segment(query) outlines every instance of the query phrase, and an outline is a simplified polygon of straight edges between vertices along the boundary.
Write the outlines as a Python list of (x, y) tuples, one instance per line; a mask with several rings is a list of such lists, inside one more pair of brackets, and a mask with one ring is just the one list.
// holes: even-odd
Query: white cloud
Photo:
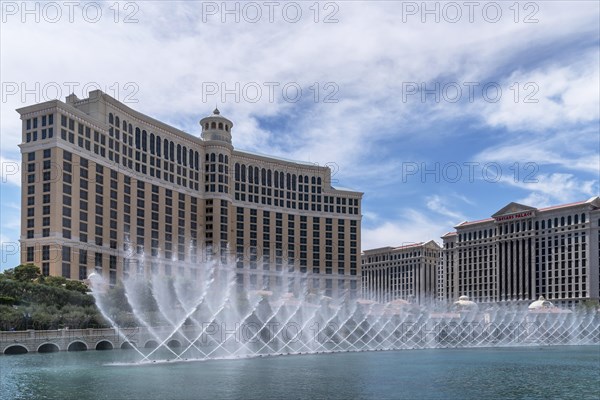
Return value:
[(538, 208), (548, 207), (554, 205), (555, 205), (550, 195), (538, 192), (531, 192), (530, 194), (523, 198), (516, 200), (516, 202), (522, 204), (527, 205)]
[[(16, 210), (9, 206), (7, 209), (3, 209), (3, 213), (1, 220), (2, 224), (1, 231), (4, 233), (11, 232), (13, 238), (18, 238), (21, 224), (20, 215), (20, 207)], [(6, 207), (3, 203), (2, 208)], [(9, 213), (4, 212), (9, 210)]]
[(590, 197), (598, 194), (598, 181), (590, 180), (582, 180), (571, 174), (559, 173), (553, 173), (549, 174), (541, 174), (537, 176), (537, 182), (531, 182), (527, 183), (510, 179), (502, 179), (503, 183), (521, 188), (530, 192), (521, 202), (527, 204), (541, 206), (546, 206), (577, 201), (586, 200)]
[[(598, 4), (594, 2), (573, 3), (561, 2), (544, 3), (537, 24), (513, 23), (509, 3), (502, 3), (506, 18), (494, 25), (476, 17), (476, 23), (421, 23), (419, 15), (401, 24), (401, 2), (339, 2), (339, 24), (313, 23), (310, 16), (293, 25), (278, 18), (277, 23), (221, 23), (217, 17), (203, 23), (200, 2), (136, 2), (140, 9), (137, 24), (114, 23), (111, 17), (92, 25), (77, 18), (75, 23), (22, 24), (16, 17), (2, 25), (0, 65), (4, 82), (32, 88), (54, 82), (62, 89), (61, 100), (67, 95), (66, 82), (78, 82), (75, 93), (82, 98), (85, 83), (97, 83), (109, 94), (123, 101), (134, 92), (125, 86), (131, 82), (139, 89), (128, 106), (198, 136), (198, 120), (209, 113), (217, 103), (223, 114), (234, 121), (234, 147), (299, 160), (308, 160), (323, 165), (333, 161), (340, 167), (333, 178), (367, 192), (371, 199), (390, 202), (390, 191), (410, 197), (426, 186), (399, 185), (399, 162), (418, 159), (414, 153), (435, 156), (427, 146), (446, 134), (442, 129), (430, 130), (432, 121), (452, 124), (463, 116), (480, 120), (483, 135), (489, 126), (509, 129), (502, 145), (493, 146), (475, 156), (475, 160), (531, 161), (585, 173), (597, 172), (597, 129), (581, 132), (579, 124), (598, 121), (598, 69), (597, 46), (590, 52), (550, 55), (538, 49), (554, 50), (553, 44), (563, 41), (580, 42), (581, 37), (597, 40)], [(363, 248), (437, 239), (457, 220), (467, 219), (435, 194), (426, 201), (440, 218), (436, 220), (410, 208), (389, 220), (366, 212), (363, 234)], [(419, 96), (403, 99), (404, 84), (441, 81), (482, 82), (500, 76), (505, 91), (501, 103), (422, 103)], [(22, 91), (1, 101), (2, 162), (18, 159), (21, 124), (15, 109), (47, 99), (41, 89), (23, 98)], [(585, 196), (597, 185), (584, 178), (543, 172), (546, 180), (537, 186), (512, 185), (529, 191), (531, 201), (558, 201)], [(224, 84), (230, 89), (256, 81), (264, 90), (258, 102), (202, 95), (208, 83)], [(509, 88), (513, 81), (538, 83), (539, 104), (513, 103)], [(297, 104), (283, 100), (280, 89), (287, 83), (299, 83), (304, 95)], [(337, 103), (324, 103), (328, 81), (338, 86)], [(269, 101), (265, 82), (279, 82), (274, 101)], [(20, 185), (20, 174), (2, 174), (6, 184)], [(553, 62), (538, 61), (530, 54), (534, 50)], [(521, 129), (535, 130), (536, 136), (519, 137)], [(317, 102), (313, 99), (319, 87)]]
[(0, 185), (4, 185), (8, 184), (10, 185), (21, 186), (21, 162), (17, 160), (4, 158), (5, 157), (0, 156)]
[(17, 237), (7, 235), (3, 232), (4, 233), (0, 233), (0, 273), (5, 269), (12, 268), (18, 265), (19, 261), (20, 253), (20, 244)]
[(410, 208), (401, 211), (399, 218), (392, 219), (386, 218), (385, 222), (372, 226), (368, 226), (368, 224), (363, 224), (361, 231), (362, 238), (361, 247), (365, 250), (381, 247), (390, 246), (399, 246), (408, 244), (433, 240), (439, 243), (441, 236), (451, 229), (452, 224), (445, 220), (441, 219), (440, 220), (434, 219), (419, 211)]
[[(24, 25), (13, 19), (4, 24), (1, 44), (3, 79), (8, 82), (33, 84), (55, 82), (64, 89), (66, 82), (78, 82), (77, 95), (85, 83), (96, 82), (107, 92), (123, 99), (129, 92), (124, 85), (131, 81), (140, 88), (131, 107), (177, 125), (186, 120), (184, 130), (198, 135), (197, 120), (222, 101), (217, 97), (203, 98), (203, 84), (225, 82), (229, 88), (253, 82), (299, 83), (303, 89), (303, 103), (288, 103), (279, 96), (270, 103), (265, 93), (257, 103), (227, 97), (221, 110), (235, 122), (234, 143), (237, 147), (298, 159), (310, 159), (322, 165), (333, 160), (340, 165), (341, 174), (349, 179), (364, 177), (375, 185), (399, 166), (378, 145), (379, 139), (392, 137), (400, 142), (407, 135), (401, 126), (426, 123), (441, 116), (453, 118), (465, 111), (461, 105), (445, 105), (450, 115), (440, 113), (439, 107), (426, 107), (419, 101), (402, 101), (403, 82), (429, 82), (448, 75), (453, 80), (482, 80), (495, 73), (499, 64), (524, 51), (527, 46), (586, 31), (597, 24), (594, 17), (597, 6), (575, 7), (571, 5), (546, 4), (539, 24), (515, 24), (507, 7), (501, 23), (486, 23), (479, 15), (474, 23), (421, 23), (419, 14), (401, 25), (401, 2), (339, 2), (338, 24), (313, 23), (311, 11), (306, 6), (306, 17), (298, 24), (287, 23), (278, 18), (276, 23), (221, 23), (218, 15), (204, 24), (199, 3), (138, 2), (138, 24), (113, 23), (110, 9), (105, 9), (106, 17), (96, 24), (89, 24), (79, 18), (73, 23)], [(563, 83), (559, 91), (576, 84), (573, 92), (564, 92), (567, 105), (582, 105), (582, 111), (568, 120), (578, 120), (595, 104), (573, 98), (597, 62), (591, 62), (582, 78), (569, 71), (555, 72), (538, 71), (534, 78), (546, 82), (558, 76)], [(34, 102), (31, 95), (23, 101), (20, 96), (11, 96), (2, 105), (2, 122), (3, 148), (18, 151), (20, 124), (14, 109)], [(256, 121), (267, 116), (297, 121), (282, 129), (261, 127)], [(330, 93), (324, 86), (329, 81), (338, 86), (339, 103), (323, 103), (324, 96)], [(507, 123), (505, 115), (513, 110), (503, 110), (486, 114), (489, 124)], [(20, 43), (36, 43), (36, 58), (47, 60), (42, 64), (28, 61), (31, 48)], [(56, 46), (55, 37), (68, 38), (68, 45)], [(315, 81), (319, 90), (319, 103), (313, 103)], [(8, 37), (20, 37), (19, 41), (10, 41)], [(521, 41), (526, 34), (528, 43)]]
[(428, 209), (432, 211), (450, 218), (456, 223), (467, 220), (466, 218), (462, 213), (455, 211), (451, 210), (447, 207), (448, 199), (445, 199), (438, 195), (433, 195), (426, 198), (426, 205)]
[(484, 103), (483, 114), (487, 124), (494, 126), (504, 126), (511, 130), (540, 130), (596, 121), (600, 118), (600, 73), (598, 67), (598, 52), (596, 47), (582, 55), (574, 64), (569, 59), (568, 64), (563, 60), (557, 60), (553, 65), (533, 70), (516, 70), (502, 83), (503, 91), (500, 101), (496, 103)]
[(476, 204), (475, 202), (463, 195), (458, 194), (456, 193), (452, 193), (452, 196), (458, 199), (459, 199), (465, 203), (472, 206)]
[(380, 218), (375, 212), (365, 211), (363, 211), (363, 220), (367, 220), (372, 221), (374, 222), (379, 220)]
[[(5, 268), (11, 268), (18, 265), (20, 254), (19, 250), (20, 246), (19, 240), (20, 236), (20, 206), (12, 201), (2, 201), (0, 213), (0, 271)], [(7, 198), (3, 193), (3, 199)], [(0, 190), (4, 189), (0, 185)]]
[(522, 174), (534, 176), (547, 165), (556, 165), (569, 170), (586, 172), (598, 175), (600, 171), (600, 157), (593, 142), (598, 146), (598, 137), (594, 140), (592, 132), (586, 131), (580, 133), (568, 132), (559, 132), (549, 137), (531, 138), (524, 138), (488, 148), (473, 157), (480, 162), (495, 162), (513, 165), (517, 162)]

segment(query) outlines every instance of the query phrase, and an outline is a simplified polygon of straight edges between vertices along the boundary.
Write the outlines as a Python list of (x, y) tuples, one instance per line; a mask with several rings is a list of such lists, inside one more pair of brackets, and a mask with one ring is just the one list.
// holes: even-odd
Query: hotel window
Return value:
[(27, 254), (26, 258), (27, 262), (33, 262), (34, 260), (34, 248), (33, 246), (29, 246), (28, 248), (27, 246)]

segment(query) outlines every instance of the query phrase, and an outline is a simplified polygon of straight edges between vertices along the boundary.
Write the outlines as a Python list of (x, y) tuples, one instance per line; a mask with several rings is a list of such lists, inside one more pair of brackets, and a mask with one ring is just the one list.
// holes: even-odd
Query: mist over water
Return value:
[[(600, 317), (597, 309), (565, 310), (550, 306), (529, 311), (526, 305), (480, 307), (464, 298), (452, 304), (435, 304), (420, 306), (400, 299), (383, 304), (366, 299), (351, 298), (346, 292), (336, 298), (326, 297), (323, 293), (308, 287), (305, 273), (283, 273), (279, 285), (271, 285), (261, 290), (247, 290), (237, 284), (235, 263), (224, 264), (215, 261), (200, 264), (193, 275), (133, 274), (123, 280), (125, 295), (138, 328), (134, 336), (129, 336), (121, 329), (122, 340), (130, 343), (137, 353), (136, 364), (197, 360), (232, 359), (281, 355), (414, 349), (554, 345), (583, 345), (600, 343)], [(108, 286), (101, 276), (93, 273), (90, 278), (98, 307), (106, 318), (117, 328), (122, 328), (109, 314), (105, 292)]]

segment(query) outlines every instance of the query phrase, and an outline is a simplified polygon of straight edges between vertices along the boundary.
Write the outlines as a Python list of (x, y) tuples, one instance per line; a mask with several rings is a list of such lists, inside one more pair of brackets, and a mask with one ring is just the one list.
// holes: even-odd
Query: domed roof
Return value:
[(529, 310), (535, 310), (547, 308), (553, 308), (555, 307), (552, 302), (549, 301), (544, 298), (544, 296), (540, 296), (537, 300), (531, 303), (528, 307)]
[(412, 305), (411, 303), (406, 300), (402, 299), (396, 299), (389, 302), (387, 303), (390, 305), (404, 306), (404, 305), (408, 306)]
[(464, 309), (474, 309), (478, 308), (477, 304), (469, 299), (469, 297), (465, 295), (461, 295), (463, 296), (460, 296), (458, 301), (454, 302), (454, 306)]
[(219, 109), (216, 107), (211, 114), (201, 119), (204, 120), (209, 118), (212, 119), (220, 119), (228, 121), (230, 120), (223, 116), (222, 116)]
[(202, 130), (201, 136), (203, 140), (224, 142), (231, 145), (231, 131), (234, 125), (232, 121), (220, 114), (220, 110), (216, 107), (213, 112), (213, 113), (201, 119), (199, 123), (200, 123)]
[(378, 303), (377, 302), (373, 300), (369, 299), (359, 299), (355, 301), (357, 302), (355, 303), (369, 305), (374, 304)]
[(255, 291), (250, 291), (254, 294), (258, 296), (265, 297), (269, 297), (273, 295), (273, 293), (272, 291), (264, 290), (253, 290)]

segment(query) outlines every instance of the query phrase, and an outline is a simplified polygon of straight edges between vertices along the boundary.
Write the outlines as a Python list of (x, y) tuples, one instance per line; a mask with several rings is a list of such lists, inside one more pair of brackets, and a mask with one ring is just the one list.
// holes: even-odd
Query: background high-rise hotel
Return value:
[[(270, 289), (292, 285), (295, 290), (302, 284), (329, 294), (348, 290), (356, 295), (360, 274), (361, 193), (334, 189), (331, 185), (331, 173), (329, 168), (277, 159), (235, 150), (231, 140), (233, 123), (217, 111), (201, 120), (201, 138), (186, 133), (138, 112), (100, 91), (93, 91), (86, 100), (70, 95), (65, 102), (55, 100), (18, 109), (22, 120), (22, 205), (21, 262), (35, 262), (45, 275), (60, 275), (73, 279), (84, 279), (95, 270), (112, 284), (131, 274), (185, 275), (193, 279), (207, 255), (225, 262), (231, 259), (237, 268), (237, 283), (248, 288)], [(285, 273), (298, 272), (301, 282)]]
[(516, 203), (510, 203), (486, 220), (460, 223), (454, 232), (450, 232), (443, 236), (443, 255), (439, 296), (450, 301), (457, 299), (460, 295), (467, 295), (477, 302), (530, 302), (542, 295), (556, 304), (573, 305), (583, 300), (599, 298), (600, 282), (599, 270), (600, 216), (600, 197), (595, 197), (589, 200), (539, 209)]
[(383, 303), (400, 299), (409, 301), (419, 304), (426, 304), (434, 301), (436, 297), (438, 282), (439, 261), (441, 256), (441, 247), (432, 240), (426, 243), (418, 243), (395, 247), (387, 247), (365, 250), (362, 255), (362, 293), (363, 297)]

